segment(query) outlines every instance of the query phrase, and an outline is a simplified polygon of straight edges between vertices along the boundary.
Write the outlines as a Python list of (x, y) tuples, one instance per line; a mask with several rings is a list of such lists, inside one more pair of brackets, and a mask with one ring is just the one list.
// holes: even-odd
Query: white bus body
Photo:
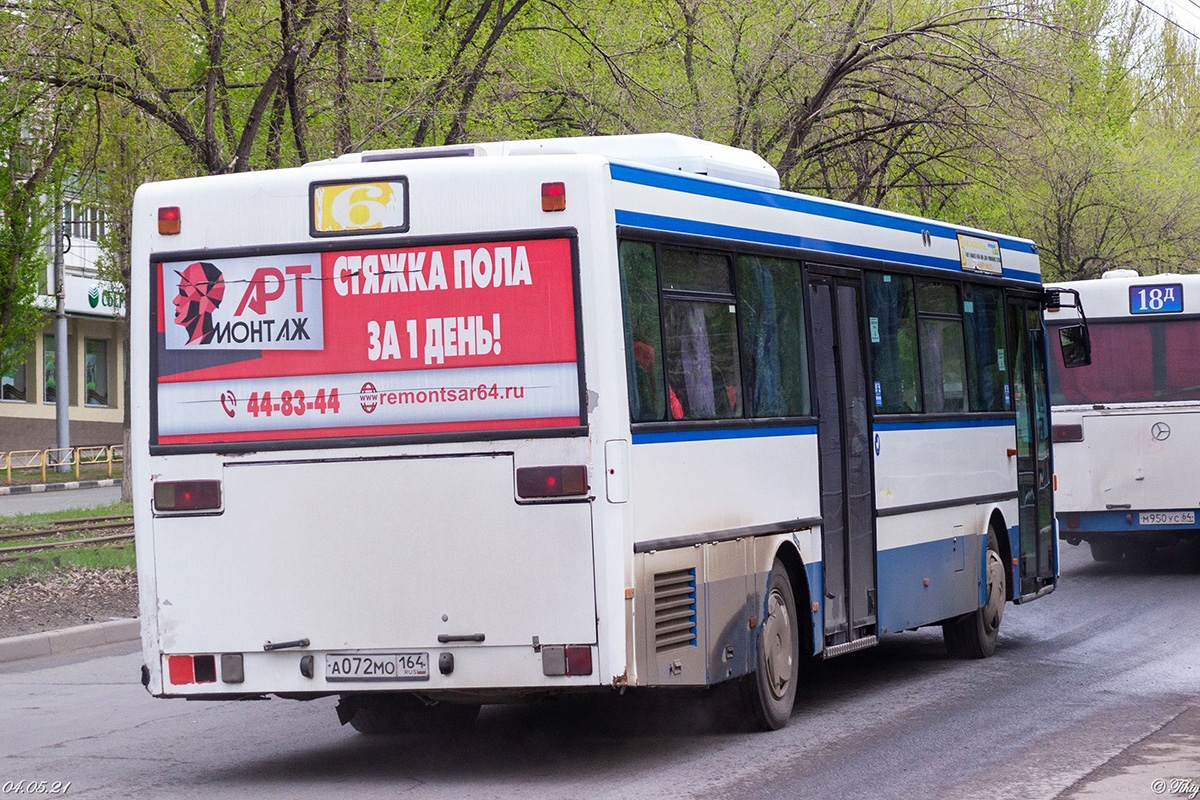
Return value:
[[(1114, 560), (1200, 533), (1196, 518), (1200, 500), (1190, 468), (1193, 454), (1200, 450), (1200, 298), (1200, 275), (1161, 274), (1141, 277), (1131, 270), (1112, 270), (1102, 278), (1059, 284), (1078, 291), (1088, 318), (1094, 362), (1088, 367), (1063, 373), (1059, 355), (1051, 361), (1054, 451), (1057, 480), (1056, 507), (1061, 537), (1076, 545), (1087, 540), (1097, 560)], [(1046, 312), (1049, 332), (1078, 318), (1072, 309)]]
[(967, 655), (989, 655), (1005, 600), (1030, 600), (1056, 585), (1038, 257), (1032, 242), (779, 191), (775, 172), (754, 154), (683, 137), (649, 135), (365, 153), (298, 168), (147, 184), (138, 191), (133, 210), (134, 489), (146, 685), (154, 696), (216, 699), (247, 695), (344, 696), (346, 718), (365, 729), (373, 695), (469, 705), (537, 693), (633, 686), (705, 686), (744, 676), (761, 723), (775, 728), (787, 721), (799, 657), (835, 655), (875, 644), (880, 635), (944, 623), (950, 648)]

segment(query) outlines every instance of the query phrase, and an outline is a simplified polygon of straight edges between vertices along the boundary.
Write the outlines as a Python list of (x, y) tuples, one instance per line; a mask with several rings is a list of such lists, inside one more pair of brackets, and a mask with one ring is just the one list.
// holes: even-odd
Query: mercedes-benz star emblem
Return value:
[(1161, 441), (1168, 439), (1171, 433), (1170, 427), (1164, 422), (1156, 422), (1151, 429), (1151, 433), (1154, 440)]

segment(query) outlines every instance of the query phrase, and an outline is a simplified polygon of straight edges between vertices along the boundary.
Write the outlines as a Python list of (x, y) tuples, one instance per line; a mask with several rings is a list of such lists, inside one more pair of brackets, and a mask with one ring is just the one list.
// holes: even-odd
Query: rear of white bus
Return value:
[(469, 704), (531, 693), (611, 686), (626, 674), (623, 546), (599, 533), (621, 528), (605, 518), (619, 508), (604, 500), (619, 476), (601, 469), (605, 441), (627, 438), (626, 414), (616, 413), (613, 431), (595, 408), (605, 401), (587, 387), (621, 384), (620, 337), (590, 334), (618, 318), (602, 309), (620, 309), (613, 224), (603, 159), (577, 156), (489, 157), (469, 152), (433, 158), (353, 157), (302, 168), (145, 185), (135, 196), (133, 265), (134, 492), (146, 686), (157, 697), (212, 698), (274, 694), (301, 698), (382, 693)]
[[(1200, 345), (1200, 282), (1195, 276), (1161, 275), (1138, 277), (1131, 270), (1113, 270), (1101, 279), (1061, 284), (1079, 291), (1088, 316), (1093, 362), (1085, 367), (1065, 371), (1058, 348), (1051, 348), (1054, 458), (1057, 486), (1055, 505), (1060, 537), (1072, 544), (1087, 542), (1096, 561), (1114, 561), (1200, 534), (1196, 516), (1200, 503), (1191, 465), (1200, 447), (1200, 362), (1195, 355)], [(1046, 313), (1050, 334), (1076, 317), (1072, 310)]]

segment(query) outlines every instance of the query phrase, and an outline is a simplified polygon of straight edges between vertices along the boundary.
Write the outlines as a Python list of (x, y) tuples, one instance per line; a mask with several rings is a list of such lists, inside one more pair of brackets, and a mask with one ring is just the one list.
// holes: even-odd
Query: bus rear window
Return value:
[(169, 253), (152, 266), (157, 298), (152, 384), (155, 446), (213, 447), (242, 442), (268, 442), (303, 447), (312, 439), (471, 434), (482, 436), (507, 431), (583, 426), (578, 353), (575, 272), (571, 239), (558, 237), (434, 246), (333, 249), (315, 247), (311, 253), (264, 255), (214, 252), (210, 255), (174, 260)]
[(1056, 347), (1057, 335), (1051, 330), (1050, 386), (1053, 405), (1080, 405), (1155, 402), (1200, 401), (1200, 361), (1195, 355), (1200, 349), (1200, 319), (1165, 320), (1125, 321), (1089, 320), (1093, 362), (1089, 366), (1069, 369), (1064, 368), (1060, 347)]

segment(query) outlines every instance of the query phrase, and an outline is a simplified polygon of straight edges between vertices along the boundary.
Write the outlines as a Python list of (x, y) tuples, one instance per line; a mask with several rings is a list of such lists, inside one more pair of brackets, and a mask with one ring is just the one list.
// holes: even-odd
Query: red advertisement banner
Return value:
[[(307, 254), (168, 262), (158, 265), (157, 416), (160, 444), (269, 440), (377, 433), (481, 431), (486, 430), (557, 425), (580, 416), (574, 278), (570, 239), (556, 238), (405, 248), (368, 248)], [(294, 264), (313, 264), (314, 269), (297, 269)]]

